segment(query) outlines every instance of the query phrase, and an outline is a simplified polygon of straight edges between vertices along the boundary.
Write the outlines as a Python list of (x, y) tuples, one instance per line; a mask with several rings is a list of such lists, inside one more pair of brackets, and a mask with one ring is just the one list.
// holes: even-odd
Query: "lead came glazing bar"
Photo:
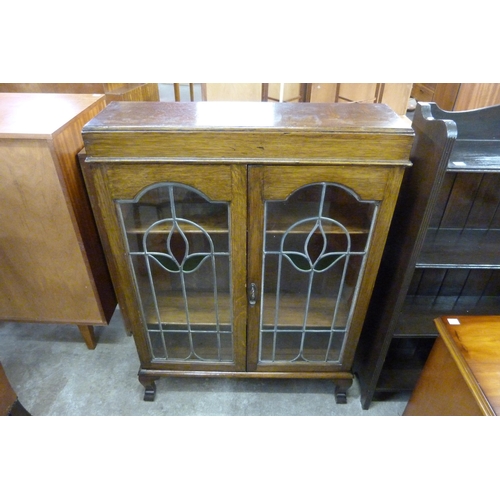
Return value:
[[(366, 231), (367, 235), (364, 247), (359, 250), (353, 251), (349, 230), (339, 221), (327, 215), (327, 189), (342, 190), (354, 198), (350, 191), (338, 185), (321, 183), (307, 186), (293, 194), (284, 202), (266, 202), (264, 208), (263, 262), (262, 305), (260, 322), (259, 361), (282, 362), (338, 362), (343, 348), (336, 345), (337, 356), (330, 359), (335, 337), (340, 334), (344, 337), (350, 322), (350, 312), (341, 328), (337, 326), (340, 308), (345, 308), (345, 286), (351, 257), (355, 256), (361, 260), (353, 296), (356, 297), (367, 251), (370, 243), (378, 206), (375, 202), (355, 202), (364, 205), (368, 217)], [(272, 237), (268, 229), (272, 223), (272, 212), (270, 203), (274, 203), (272, 208), (276, 210), (277, 203), (285, 203), (295, 196), (299, 198), (302, 190), (304, 200), (314, 195), (314, 190), (320, 190), (315, 216), (301, 219), (292, 223), (281, 236), (278, 250), (270, 249)], [(313, 295), (315, 284), (320, 278), (324, 280), (337, 282), (336, 294), (330, 289), (332, 304), (331, 317), (329, 326), (322, 329), (307, 327), (311, 310), (318, 297)], [(307, 278), (304, 289), (292, 294), (302, 303), (301, 326), (292, 327), (281, 324), (287, 312), (283, 293), (285, 284), (292, 273), (299, 273)], [(274, 255), (277, 259), (276, 274), (275, 299), (271, 298), (270, 282), (265, 283), (267, 266), (273, 266), (270, 260)], [(321, 348), (323, 354), (311, 356), (306, 346), (309, 337), (315, 343), (326, 334), (328, 343)], [(272, 326), (268, 328), (265, 318), (269, 303), (274, 303), (273, 321)], [(297, 346), (284, 347), (285, 337), (290, 338), (299, 333), (300, 339)], [(265, 347), (266, 337), (271, 334), (271, 347)], [(336, 248), (340, 239), (344, 238), (343, 249)], [(328, 199), (328, 210), (336, 201)], [(339, 277), (335, 268), (342, 264)], [(297, 242), (297, 237), (302, 241), (302, 249)], [(283, 349), (288, 349), (289, 354), (285, 355)], [(285, 263), (290, 270), (285, 271), (284, 267)]]
[[(177, 203), (193, 194), (202, 197), (207, 206), (223, 206), (226, 227), (229, 213), (227, 203), (210, 202), (199, 192), (189, 187), (172, 183), (163, 183), (143, 193), (136, 200), (119, 202), (118, 206), (130, 203), (140, 203), (143, 196), (149, 195), (153, 202), (146, 201), (144, 207), (155, 206), (160, 217), (145, 229), (142, 239), (142, 249), (128, 251), (131, 258), (142, 258), (145, 263), (150, 298), (155, 318), (153, 325), (148, 320), (148, 341), (153, 359), (162, 360), (203, 362), (210, 361), (231, 361), (232, 354), (228, 357), (227, 352), (228, 344), (225, 340), (225, 353), (223, 353), (222, 334), (233, 336), (231, 324), (223, 329), (221, 324), (216, 257), (223, 258), (226, 268), (229, 262), (230, 251), (216, 251), (213, 239), (203, 227), (193, 220), (179, 216)], [(160, 289), (163, 297), (165, 287), (175, 287), (175, 283), (169, 279), (168, 275), (177, 276), (184, 320), (176, 327), (169, 315), (164, 318), (158, 294)], [(206, 307), (206, 300), (197, 301), (197, 310), (193, 311), (189, 305), (193, 292), (192, 287), (187, 282), (187, 277), (192, 275), (194, 280), (202, 281), (210, 286), (212, 307)], [(194, 320), (194, 314), (200, 317), (200, 306), (205, 311), (202, 317), (213, 317), (213, 325), (207, 329), (208, 324)], [(182, 335), (187, 339), (187, 352), (183, 355), (179, 355), (183, 348)], [(187, 202), (184, 210), (192, 210), (195, 204)], [(120, 209), (121, 224), (126, 230), (126, 222)], [(165, 237), (163, 248), (158, 248), (158, 241)], [(161, 299), (168, 307), (171, 302), (168, 297)], [(135, 220), (132, 233), (140, 231)], [(226, 314), (232, 318), (232, 303)], [(163, 213), (167, 204), (170, 210), (170, 214)], [(199, 248), (191, 247), (190, 238), (195, 243)], [(220, 233), (227, 239), (229, 230)], [(156, 346), (160, 347), (164, 355), (160, 356)], [(202, 220), (206, 219), (202, 209), (201, 216)], [(203, 338), (214, 338), (207, 343)], [(204, 263), (210, 260), (208, 269)], [(150, 317), (143, 311), (144, 318)], [(139, 265), (132, 261), (134, 267)]]

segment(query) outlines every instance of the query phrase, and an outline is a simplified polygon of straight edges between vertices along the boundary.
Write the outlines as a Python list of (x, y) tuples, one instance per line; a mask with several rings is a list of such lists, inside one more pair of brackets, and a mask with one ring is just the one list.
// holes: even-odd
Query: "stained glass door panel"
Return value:
[(361, 201), (354, 191), (343, 185), (323, 182), (304, 186), (296, 190), (286, 200), (264, 201), (264, 211), (260, 325), (260, 334), (258, 352), (259, 363), (340, 365), (366, 259), (378, 206), (377, 202)]
[(133, 200), (124, 200), (118, 203), (120, 217), (127, 240), (130, 263), (133, 270), (143, 318), (147, 328), (147, 338), (153, 362), (176, 363), (234, 363), (233, 289), (232, 284), (230, 228), (231, 224), (230, 202), (211, 200), (201, 192), (186, 185), (174, 183), (161, 183), (146, 189)]

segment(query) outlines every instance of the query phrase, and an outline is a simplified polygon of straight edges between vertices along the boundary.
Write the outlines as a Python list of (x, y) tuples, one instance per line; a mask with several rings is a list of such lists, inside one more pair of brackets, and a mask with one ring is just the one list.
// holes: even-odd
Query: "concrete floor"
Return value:
[(356, 381), (349, 391), (347, 405), (337, 405), (334, 398), (332, 382), (307, 380), (163, 378), (158, 381), (155, 402), (143, 402), (143, 388), (137, 378), (139, 362), (133, 339), (125, 334), (119, 309), (117, 309), (109, 325), (95, 328), (98, 344), (95, 350), (87, 349), (76, 326), (0, 322), (0, 361), (20, 401), (32, 415), (39, 416), (293, 416), (401, 416), (409, 397), (403, 393), (390, 400), (373, 402), (369, 410), (361, 410), (358, 387)]

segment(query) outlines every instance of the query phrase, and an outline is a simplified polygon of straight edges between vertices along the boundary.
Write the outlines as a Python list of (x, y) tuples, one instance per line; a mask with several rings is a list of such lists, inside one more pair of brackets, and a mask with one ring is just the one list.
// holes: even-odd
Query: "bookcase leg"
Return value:
[(145, 375), (139, 375), (139, 382), (143, 385), (145, 390), (144, 393), (144, 401), (154, 401), (156, 393), (156, 386), (155, 382), (160, 377), (153, 377)]
[(347, 390), (351, 387), (352, 383), (352, 379), (347, 379), (345, 380), (335, 380), (335, 390), (334, 392), (335, 396), (336, 404), (347, 404)]

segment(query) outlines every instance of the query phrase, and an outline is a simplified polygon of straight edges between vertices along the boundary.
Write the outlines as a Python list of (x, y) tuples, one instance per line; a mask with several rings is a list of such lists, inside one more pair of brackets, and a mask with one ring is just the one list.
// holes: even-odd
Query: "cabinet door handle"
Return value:
[(251, 283), (249, 286), (249, 295), (248, 297), (250, 306), (254, 306), (256, 304), (257, 296), (257, 287), (255, 283)]

